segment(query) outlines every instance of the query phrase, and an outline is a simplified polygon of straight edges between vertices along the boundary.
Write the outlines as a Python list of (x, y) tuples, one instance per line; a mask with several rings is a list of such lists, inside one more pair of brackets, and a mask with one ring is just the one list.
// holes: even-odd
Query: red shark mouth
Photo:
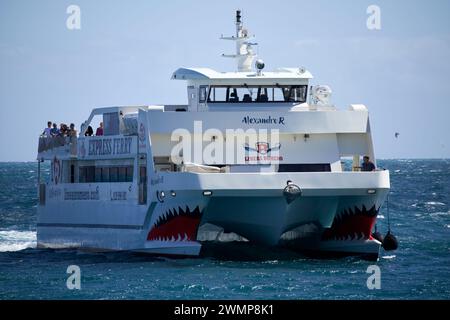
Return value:
[(365, 240), (369, 239), (372, 240), (371, 231), (375, 223), (378, 210), (377, 211), (374, 204), (368, 211), (363, 204), (362, 209), (355, 207), (354, 210), (348, 209), (340, 212), (334, 219), (332, 226), (323, 233), (322, 240)]
[(202, 214), (198, 206), (191, 212), (187, 205), (185, 211), (180, 207), (167, 211), (163, 215), (159, 217), (156, 223), (152, 228), (147, 236), (147, 240), (172, 241), (195, 241), (197, 236), (198, 226), (199, 226)]

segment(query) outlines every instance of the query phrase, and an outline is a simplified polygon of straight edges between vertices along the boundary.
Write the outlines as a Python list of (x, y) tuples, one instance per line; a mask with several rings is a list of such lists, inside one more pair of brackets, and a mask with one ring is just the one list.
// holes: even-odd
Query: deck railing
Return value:
[(69, 152), (73, 156), (77, 156), (77, 137), (73, 136), (68, 137), (66, 136), (40, 136), (39, 139), (38, 149), (38, 153), (40, 153), (62, 147), (67, 146), (68, 148), (67, 152)]

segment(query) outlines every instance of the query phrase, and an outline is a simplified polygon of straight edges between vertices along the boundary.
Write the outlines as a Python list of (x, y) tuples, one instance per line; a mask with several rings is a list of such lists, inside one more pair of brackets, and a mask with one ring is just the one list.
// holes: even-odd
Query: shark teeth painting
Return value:
[(345, 209), (340, 212), (335, 217), (331, 228), (325, 230), (322, 236), (322, 240), (348, 240), (346, 241), (365, 239), (372, 239), (371, 235), (371, 231), (375, 222), (378, 211), (374, 204), (368, 211), (363, 204), (361, 209), (356, 206), (352, 209), (351, 208)]
[(148, 234), (147, 240), (172, 241), (172, 242), (179, 241), (195, 241), (197, 236), (197, 231), (202, 215), (202, 213), (197, 205), (192, 212), (187, 205), (184, 210), (182, 207), (169, 209), (160, 216)]

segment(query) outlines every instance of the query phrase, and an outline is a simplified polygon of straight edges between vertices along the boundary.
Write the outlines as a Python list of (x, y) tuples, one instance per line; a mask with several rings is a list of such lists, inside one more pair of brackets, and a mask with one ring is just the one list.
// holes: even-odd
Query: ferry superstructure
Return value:
[[(263, 61), (256, 58), (248, 31), (243, 27), (239, 10), (236, 16), (236, 36), (222, 38), (236, 43), (236, 54), (225, 56), (237, 59), (237, 72), (220, 72), (206, 68), (181, 68), (172, 73), (172, 79), (187, 81), (187, 105), (160, 105), (95, 108), (81, 127), (79, 137), (40, 137), (38, 154), (39, 172), (43, 161), (51, 161), (51, 176), (44, 182), (39, 173), (39, 197), (37, 231), (38, 246), (57, 248), (74, 247), (95, 250), (127, 250), (167, 255), (199, 255), (203, 241), (219, 240), (222, 234), (233, 234), (244, 240), (271, 246), (288, 246), (302, 250), (321, 253), (358, 254), (378, 258), (380, 243), (371, 236), (378, 212), (390, 188), (389, 172), (385, 170), (360, 171), (360, 156), (367, 155), (375, 162), (368, 110), (363, 104), (351, 105), (345, 110), (338, 110), (330, 101), (331, 90), (326, 86), (311, 86), (312, 74), (304, 68), (280, 68), (270, 72), (265, 70)], [(100, 136), (84, 136), (94, 118), (100, 118), (104, 124), (104, 134)], [(343, 164), (343, 159), (350, 157), (353, 161), (347, 169)]]

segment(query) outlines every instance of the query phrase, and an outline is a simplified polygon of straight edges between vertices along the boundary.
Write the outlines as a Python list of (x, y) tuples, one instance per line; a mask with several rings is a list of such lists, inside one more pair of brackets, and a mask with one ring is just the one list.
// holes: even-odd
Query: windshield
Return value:
[(209, 92), (208, 99), (208, 103), (222, 103), (226, 102), (231, 103), (247, 103), (282, 102), (290, 102), (301, 103), (306, 102), (307, 92), (307, 85), (276, 85), (274, 86), (211, 86)]

